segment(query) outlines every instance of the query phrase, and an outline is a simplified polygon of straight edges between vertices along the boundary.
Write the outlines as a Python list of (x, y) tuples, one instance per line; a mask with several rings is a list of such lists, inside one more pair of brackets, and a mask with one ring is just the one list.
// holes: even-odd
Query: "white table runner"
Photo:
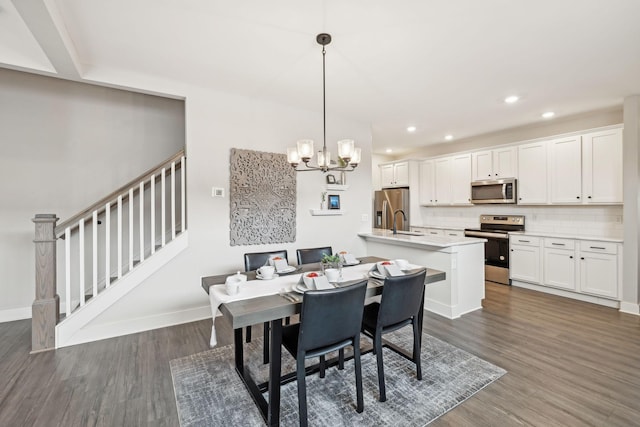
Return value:
[[(240, 283), (238, 294), (232, 296), (228, 295), (224, 284), (212, 285), (209, 288), (209, 296), (213, 320), (210, 344), (211, 349), (217, 345), (217, 340), (215, 326), (215, 318), (218, 312), (219, 306), (224, 303), (254, 298), (262, 296), (273, 295), (278, 294), (283, 287), (288, 292), (292, 290), (293, 285), (297, 284), (302, 274), (300, 273), (280, 276), (270, 280), (252, 280)], [(363, 279), (368, 277), (368, 272), (374, 264), (370, 263), (342, 268), (343, 281), (347, 281)]]

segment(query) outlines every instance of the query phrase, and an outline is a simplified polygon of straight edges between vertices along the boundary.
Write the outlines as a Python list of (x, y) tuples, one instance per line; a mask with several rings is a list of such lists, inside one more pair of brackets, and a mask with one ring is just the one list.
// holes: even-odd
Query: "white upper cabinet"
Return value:
[(425, 160), (420, 163), (420, 205), (427, 206), (461, 204), (470, 204), (470, 154)]
[(526, 144), (518, 146), (518, 179), (517, 184), (518, 204), (547, 204), (547, 141), (540, 142)]
[(471, 169), (471, 154), (460, 154), (462, 155), (453, 156), (451, 162), (451, 200), (452, 204), (470, 204), (471, 194), (470, 195)]
[(582, 204), (582, 179), (581, 175), (582, 163), (581, 155), (582, 151), (580, 136), (572, 136), (570, 137), (555, 139), (548, 142), (549, 158), (550, 202), (562, 204)]
[(517, 147), (510, 146), (492, 150), (479, 151), (472, 154), (472, 177), (474, 181), (479, 180), (495, 179), (517, 177)]
[(397, 187), (405, 187), (409, 186), (409, 161), (404, 161), (391, 164), (385, 164), (380, 166), (381, 186), (382, 188)]
[(548, 144), (549, 152), (549, 178), (550, 204), (605, 204), (622, 203), (622, 129), (613, 129), (551, 140)]
[(419, 201), (420, 205), (433, 205), (435, 198), (435, 175), (434, 160), (425, 160), (420, 163), (419, 168)]
[(444, 205), (451, 204), (452, 197), (451, 186), (451, 158), (447, 157), (447, 158), (436, 159), (434, 163), (435, 173), (435, 204)]
[(583, 135), (582, 140), (583, 153), (582, 162), (582, 176), (584, 203), (623, 203), (622, 164), (622, 129), (612, 129)]

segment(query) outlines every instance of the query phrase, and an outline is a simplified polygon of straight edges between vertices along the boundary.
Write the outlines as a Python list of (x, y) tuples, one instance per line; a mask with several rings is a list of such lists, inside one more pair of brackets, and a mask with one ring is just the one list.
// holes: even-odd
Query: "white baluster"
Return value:
[(139, 188), (139, 205), (140, 209), (139, 216), (139, 256), (140, 262), (144, 261), (144, 217), (144, 181), (141, 181)]
[(129, 271), (133, 270), (134, 240), (134, 193), (133, 188), (130, 188), (129, 193), (129, 218), (128, 222), (129, 228)]
[(95, 298), (98, 293), (98, 229), (98, 214), (96, 209), (93, 213), (92, 220), (93, 225), (92, 227), (93, 235), (92, 244), (93, 242), (92, 255), (92, 271), (93, 297)]
[(171, 222), (172, 236), (172, 240), (175, 240), (176, 234), (176, 229), (175, 206), (175, 160), (171, 165)]
[(165, 173), (166, 171), (164, 167), (161, 172), (161, 247), (164, 247), (166, 243), (165, 231), (166, 229), (166, 196)]
[(122, 243), (123, 245), (122, 238), (122, 195), (119, 195), (117, 203), (117, 241), (118, 245), (117, 252), (118, 259), (117, 260), (117, 277), (119, 280), (122, 276)]
[(186, 216), (186, 205), (185, 200), (186, 202), (185, 189), (186, 185), (185, 184), (185, 158), (183, 155), (181, 158), (181, 232), (185, 232)]
[(80, 305), (84, 307), (85, 301), (85, 276), (84, 278), (85, 270), (85, 257), (84, 250), (85, 246), (84, 219), (79, 220), (79, 275)]
[(105, 287), (109, 288), (111, 279), (110, 260), (110, 219), (111, 213), (110, 208), (111, 204), (107, 203), (105, 207)]
[(156, 242), (155, 227), (155, 212), (156, 208), (155, 203), (155, 174), (151, 175), (150, 186), (150, 228), (151, 250), (151, 254), (155, 253)]
[(71, 241), (71, 231), (68, 226), (65, 230), (65, 284), (66, 302), (65, 306), (66, 310), (66, 316), (68, 317), (71, 313), (72, 308), (71, 307), (71, 257), (70, 253)]

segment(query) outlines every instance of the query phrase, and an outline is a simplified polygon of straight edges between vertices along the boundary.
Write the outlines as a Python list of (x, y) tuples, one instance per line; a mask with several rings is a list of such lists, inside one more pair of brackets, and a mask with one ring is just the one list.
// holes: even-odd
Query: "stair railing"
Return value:
[(33, 220), (36, 226), (34, 242), (36, 246), (36, 298), (32, 306), (32, 353), (55, 348), (55, 326), (60, 320), (59, 299), (57, 292), (57, 272), (56, 243), (58, 239), (64, 239), (64, 276), (65, 292), (64, 305), (66, 318), (89, 302), (87, 294), (94, 299), (142, 262), (186, 230), (186, 161), (183, 149), (176, 154), (60, 224), (56, 226), (58, 218), (52, 214), (37, 214)]

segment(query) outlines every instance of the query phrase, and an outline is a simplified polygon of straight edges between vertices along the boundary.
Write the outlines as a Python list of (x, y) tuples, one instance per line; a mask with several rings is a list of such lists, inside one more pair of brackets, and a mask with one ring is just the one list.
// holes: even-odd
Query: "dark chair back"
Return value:
[(332, 247), (323, 247), (303, 249), (297, 249), (297, 257), (298, 265), (321, 262), (323, 255), (332, 255)]
[(384, 285), (380, 305), (380, 310), (378, 316), (378, 326), (385, 328), (407, 320), (417, 315), (420, 309), (424, 293), (426, 270), (424, 269), (415, 273), (402, 276), (390, 277), (386, 277)]
[(276, 257), (282, 257), (288, 261), (287, 250), (280, 250), (278, 251), (267, 252), (249, 253), (245, 253), (244, 256), (245, 271), (251, 271), (256, 270), (266, 264), (269, 258)]
[(320, 350), (342, 342), (346, 340), (352, 340), (360, 331), (363, 313), (365, 296), (367, 284), (367, 279), (355, 284), (339, 288), (319, 291), (307, 291), (304, 295), (300, 317), (300, 327), (298, 341), (298, 349), (307, 352), (311, 350)]

